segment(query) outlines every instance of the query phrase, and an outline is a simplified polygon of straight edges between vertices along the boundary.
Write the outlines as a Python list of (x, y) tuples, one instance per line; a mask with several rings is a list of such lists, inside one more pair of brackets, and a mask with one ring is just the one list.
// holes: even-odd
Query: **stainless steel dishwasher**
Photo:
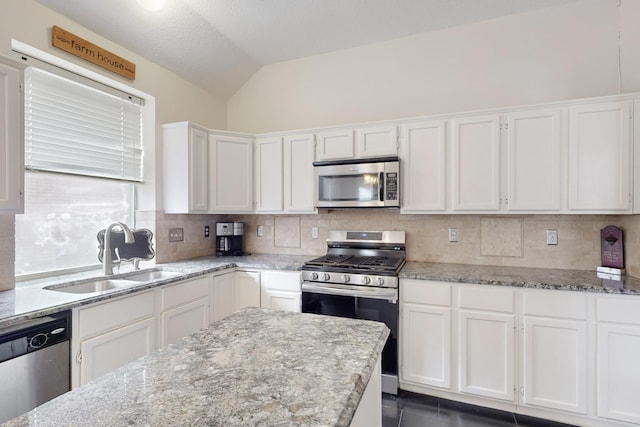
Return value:
[(0, 329), (0, 423), (6, 421), (32, 409), (65, 392), (70, 390), (70, 312), (66, 311), (26, 321)]

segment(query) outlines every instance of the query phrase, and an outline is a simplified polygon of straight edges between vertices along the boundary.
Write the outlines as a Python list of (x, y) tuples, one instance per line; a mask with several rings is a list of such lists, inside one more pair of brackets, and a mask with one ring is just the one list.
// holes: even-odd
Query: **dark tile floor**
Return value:
[(517, 427), (572, 427), (568, 425), (545, 420), (452, 401), (400, 390), (398, 396), (383, 394), (383, 427)]

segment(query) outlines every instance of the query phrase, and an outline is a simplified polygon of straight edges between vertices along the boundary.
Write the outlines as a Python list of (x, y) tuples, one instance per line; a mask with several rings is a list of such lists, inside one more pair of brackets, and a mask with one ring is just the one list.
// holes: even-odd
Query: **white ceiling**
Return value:
[(37, 0), (42, 4), (73, 19), (82, 25), (177, 73), (186, 79), (222, 97), (230, 97), (263, 65), (402, 37), (567, 3), (577, 0), (260, 0), (169, 0), (162, 10), (154, 12), (143, 9), (135, 0)]

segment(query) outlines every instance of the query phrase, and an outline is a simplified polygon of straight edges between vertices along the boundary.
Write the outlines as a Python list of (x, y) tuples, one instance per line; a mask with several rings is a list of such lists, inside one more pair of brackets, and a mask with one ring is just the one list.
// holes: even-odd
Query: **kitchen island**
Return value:
[(379, 368), (379, 356), (390, 331), (383, 323), (253, 308), (248, 308), (236, 313), (198, 332), (86, 384), (8, 422), (8, 426), (49, 425), (81, 426), (92, 425), (116, 426), (129, 425), (288, 426), (350, 426), (369, 381)]

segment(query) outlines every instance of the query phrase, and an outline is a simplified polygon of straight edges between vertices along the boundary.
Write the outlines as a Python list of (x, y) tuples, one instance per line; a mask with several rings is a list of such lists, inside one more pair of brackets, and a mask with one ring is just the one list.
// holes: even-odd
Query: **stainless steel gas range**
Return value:
[(331, 231), (327, 240), (327, 254), (305, 263), (302, 269), (302, 311), (305, 312), (385, 322), (391, 332), (382, 354), (382, 388), (385, 393), (397, 394), (398, 386), (398, 274), (405, 262), (405, 231)]

